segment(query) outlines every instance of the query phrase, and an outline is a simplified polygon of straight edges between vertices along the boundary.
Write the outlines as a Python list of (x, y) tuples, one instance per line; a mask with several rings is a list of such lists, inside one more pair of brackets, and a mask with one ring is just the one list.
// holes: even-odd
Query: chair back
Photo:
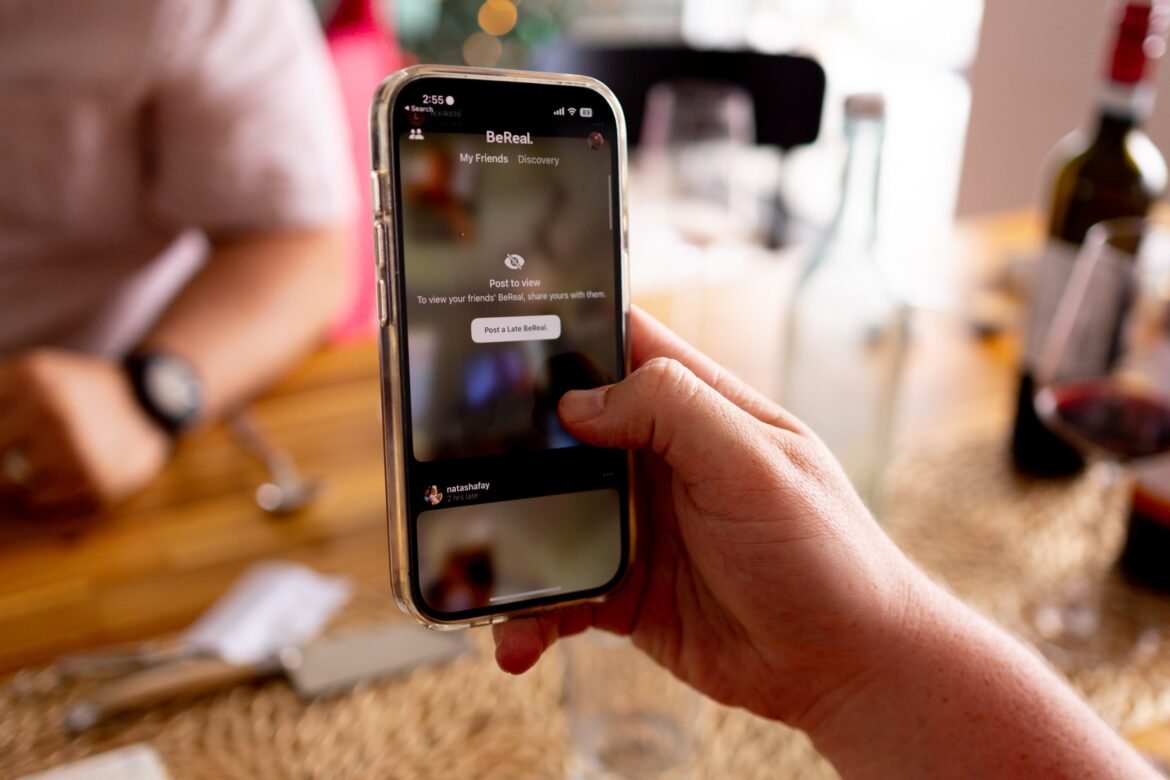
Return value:
[(819, 133), (826, 83), (824, 70), (816, 61), (804, 56), (764, 54), (750, 51), (698, 50), (676, 46), (620, 48), (580, 46), (562, 41), (536, 54), (532, 64), (537, 70), (583, 74), (599, 79), (612, 89), (623, 106), (630, 144), (640, 143), (647, 92), (657, 83), (677, 79), (699, 79), (727, 81), (744, 87), (752, 96), (758, 144), (777, 146), (785, 150), (815, 141)]

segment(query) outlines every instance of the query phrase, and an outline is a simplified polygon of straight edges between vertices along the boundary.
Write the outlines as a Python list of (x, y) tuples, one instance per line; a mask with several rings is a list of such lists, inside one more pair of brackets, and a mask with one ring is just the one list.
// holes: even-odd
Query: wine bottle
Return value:
[(1165, 458), (1133, 466), (1136, 477), (1131, 499), (1126, 540), (1119, 563), (1122, 572), (1137, 584), (1170, 592), (1170, 460)]
[(1062, 476), (1076, 473), (1084, 466), (1081, 454), (1043, 424), (1034, 407), (1035, 382), (1033, 373), (1045, 343), (1049, 327), (1079, 249), (1091, 225), (1110, 218), (1144, 216), (1166, 187), (1167, 169), (1161, 154), (1141, 128), (1153, 106), (1152, 61), (1161, 55), (1169, 7), (1162, 3), (1131, 0), (1122, 6), (1105, 81), (1099, 96), (1095, 134), (1088, 140), (1080, 131), (1064, 139), (1053, 153), (1060, 162), (1052, 193), (1047, 243), (1034, 281), (1019, 381), (1016, 416), (1011, 446), (1014, 463), (1019, 471), (1039, 476)]

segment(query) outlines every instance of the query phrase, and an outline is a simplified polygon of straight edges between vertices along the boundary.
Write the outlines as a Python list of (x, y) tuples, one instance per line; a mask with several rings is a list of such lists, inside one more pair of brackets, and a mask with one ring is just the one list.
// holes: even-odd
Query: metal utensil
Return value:
[(65, 683), (80, 680), (96, 680), (117, 678), (163, 664), (174, 662), (197, 655), (191, 648), (176, 642), (149, 641), (108, 646), (92, 650), (62, 655), (49, 667), (37, 670), (25, 669), (17, 671), (12, 680), (13, 691), (21, 697), (45, 696), (55, 692)]
[(229, 419), (228, 427), (234, 439), (244, 451), (265, 467), (270, 479), (259, 486), (255, 492), (255, 501), (263, 511), (277, 515), (291, 514), (303, 508), (314, 500), (324, 486), (322, 480), (305, 478), (289, 451), (274, 445), (261, 430), (248, 411), (244, 408)]
[(151, 641), (106, 647), (97, 650), (66, 654), (58, 658), (54, 664), (55, 669), (62, 679), (98, 679), (119, 677), (155, 666), (180, 660), (191, 655), (190, 649), (179, 643)]
[(52, 667), (54, 680), (85, 679), (105, 679), (121, 677), (157, 667), (206, 658), (226, 658), (228, 662), (244, 663), (267, 657), (287, 646), (302, 644), (316, 637), (327, 622), (350, 598), (350, 586), (344, 579), (321, 575), (301, 565), (288, 562), (270, 561), (254, 564), (226, 592), (177, 638), (167, 642), (153, 641), (110, 646), (61, 656)]
[(116, 716), (179, 698), (201, 695), (267, 676), (286, 674), (298, 694), (306, 699), (346, 690), (360, 682), (381, 679), (421, 666), (449, 661), (470, 648), (464, 635), (431, 631), (412, 623), (396, 622), (315, 641), (301, 648), (289, 647), (272, 657), (256, 663), (233, 664), (214, 658), (190, 659), (146, 670), (109, 684), (67, 712), (62, 726), (71, 733), (79, 733)]

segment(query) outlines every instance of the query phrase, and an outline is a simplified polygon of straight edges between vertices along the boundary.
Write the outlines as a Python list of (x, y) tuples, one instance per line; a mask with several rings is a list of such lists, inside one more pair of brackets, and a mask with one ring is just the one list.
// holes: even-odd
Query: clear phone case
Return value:
[[(403, 429), (404, 408), (399, 376), (400, 350), (397, 326), (397, 250), (393, 211), (391, 111), (395, 98), (404, 86), (414, 81), (433, 77), (529, 83), (590, 88), (604, 98), (616, 116), (618, 139), (618, 172), (622, 289), (622, 336), (625, 347), (625, 373), (629, 373), (629, 287), (626, 130), (623, 113), (615, 95), (603, 83), (591, 78), (577, 75), (435, 65), (419, 65), (402, 69), (385, 78), (373, 96), (370, 116), (372, 179), (372, 198), (379, 306), (379, 343), (391, 583), (394, 597), (401, 610), (429, 628), (451, 630), (484, 625), (604, 598), (594, 597), (517, 610), (466, 620), (443, 621), (426, 613), (415, 604), (411, 589), (411, 557), (408, 545), (408, 510), (404, 467), (406, 453)], [(626, 572), (635, 555), (635, 504), (631, 454), (629, 460), (629, 518)]]

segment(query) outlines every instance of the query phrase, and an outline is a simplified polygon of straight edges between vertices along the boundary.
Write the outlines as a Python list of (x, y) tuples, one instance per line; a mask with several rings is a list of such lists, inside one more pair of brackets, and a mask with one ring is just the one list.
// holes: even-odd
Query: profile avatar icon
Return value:
[(504, 263), (506, 267), (512, 270), (519, 270), (523, 268), (526, 263), (525, 259), (520, 254), (510, 253), (505, 256)]
[(439, 491), (437, 485), (431, 485), (425, 489), (423, 498), (425, 503), (431, 506), (436, 506), (442, 502), (443, 498), (443, 493)]

